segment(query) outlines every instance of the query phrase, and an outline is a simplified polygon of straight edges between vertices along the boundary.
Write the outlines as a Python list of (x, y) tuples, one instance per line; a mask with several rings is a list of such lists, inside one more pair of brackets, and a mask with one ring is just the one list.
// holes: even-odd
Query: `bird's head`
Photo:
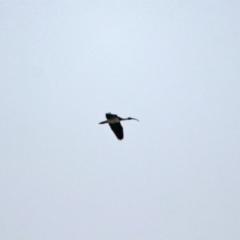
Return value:
[(130, 120), (134, 120), (139, 121), (138, 119), (132, 118), (130, 117), (126, 119)]

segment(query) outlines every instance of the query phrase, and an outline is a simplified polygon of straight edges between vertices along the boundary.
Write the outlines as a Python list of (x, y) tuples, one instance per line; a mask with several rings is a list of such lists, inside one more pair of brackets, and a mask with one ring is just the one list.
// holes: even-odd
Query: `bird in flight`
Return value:
[(110, 127), (115, 134), (118, 139), (118, 140), (122, 140), (124, 136), (123, 131), (123, 129), (121, 125), (120, 121), (129, 120), (133, 120), (140, 121), (137, 119), (129, 117), (127, 118), (122, 118), (114, 114), (108, 113), (106, 115), (107, 120), (105, 121), (100, 122), (99, 124), (103, 124), (108, 123)]

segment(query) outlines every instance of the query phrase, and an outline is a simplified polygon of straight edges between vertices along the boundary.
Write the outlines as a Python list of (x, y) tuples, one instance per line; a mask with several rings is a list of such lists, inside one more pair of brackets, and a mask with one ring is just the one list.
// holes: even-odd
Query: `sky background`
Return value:
[[(0, 205), (0, 239), (5, 240), (207, 240), (240, 240), (240, 32), (240, 1), (203, 0), (199, 1), (123, 0), (119, 1), (43, 0), (28, 1), (1, 0), (0, 7), (0, 185), (1, 190)], [(125, 137), (123, 141), (118, 141), (108, 125), (98, 125), (99, 121), (104, 121), (106, 112), (111, 112), (123, 117), (137, 117), (141, 122), (131, 121), (123, 122)]]

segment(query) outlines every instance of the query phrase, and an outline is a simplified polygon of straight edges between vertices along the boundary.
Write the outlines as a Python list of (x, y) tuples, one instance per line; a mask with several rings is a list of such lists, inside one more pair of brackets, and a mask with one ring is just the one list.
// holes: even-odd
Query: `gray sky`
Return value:
[[(0, 135), (0, 184), (1, 190), (0, 207), (0, 240), (155, 240), (240, 240), (240, 112), (240, 24), (240, 1), (144, 1), (140, 0), (102, 1), (58, 1), (2, 0), (0, 6), (1, 51), (0, 56), (0, 104), (1, 108)], [(108, 125), (97, 125), (105, 119), (105, 112), (115, 113), (122, 117), (137, 117), (141, 122), (130, 121), (124, 122), (125, 139), (118, 142)]]

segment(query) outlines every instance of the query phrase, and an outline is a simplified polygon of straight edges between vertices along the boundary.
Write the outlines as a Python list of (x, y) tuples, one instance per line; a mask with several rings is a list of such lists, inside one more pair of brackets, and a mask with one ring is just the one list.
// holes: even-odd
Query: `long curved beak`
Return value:
[(132, 118), (130, 119), (133, 120), (140, 121), (138, 119)]

